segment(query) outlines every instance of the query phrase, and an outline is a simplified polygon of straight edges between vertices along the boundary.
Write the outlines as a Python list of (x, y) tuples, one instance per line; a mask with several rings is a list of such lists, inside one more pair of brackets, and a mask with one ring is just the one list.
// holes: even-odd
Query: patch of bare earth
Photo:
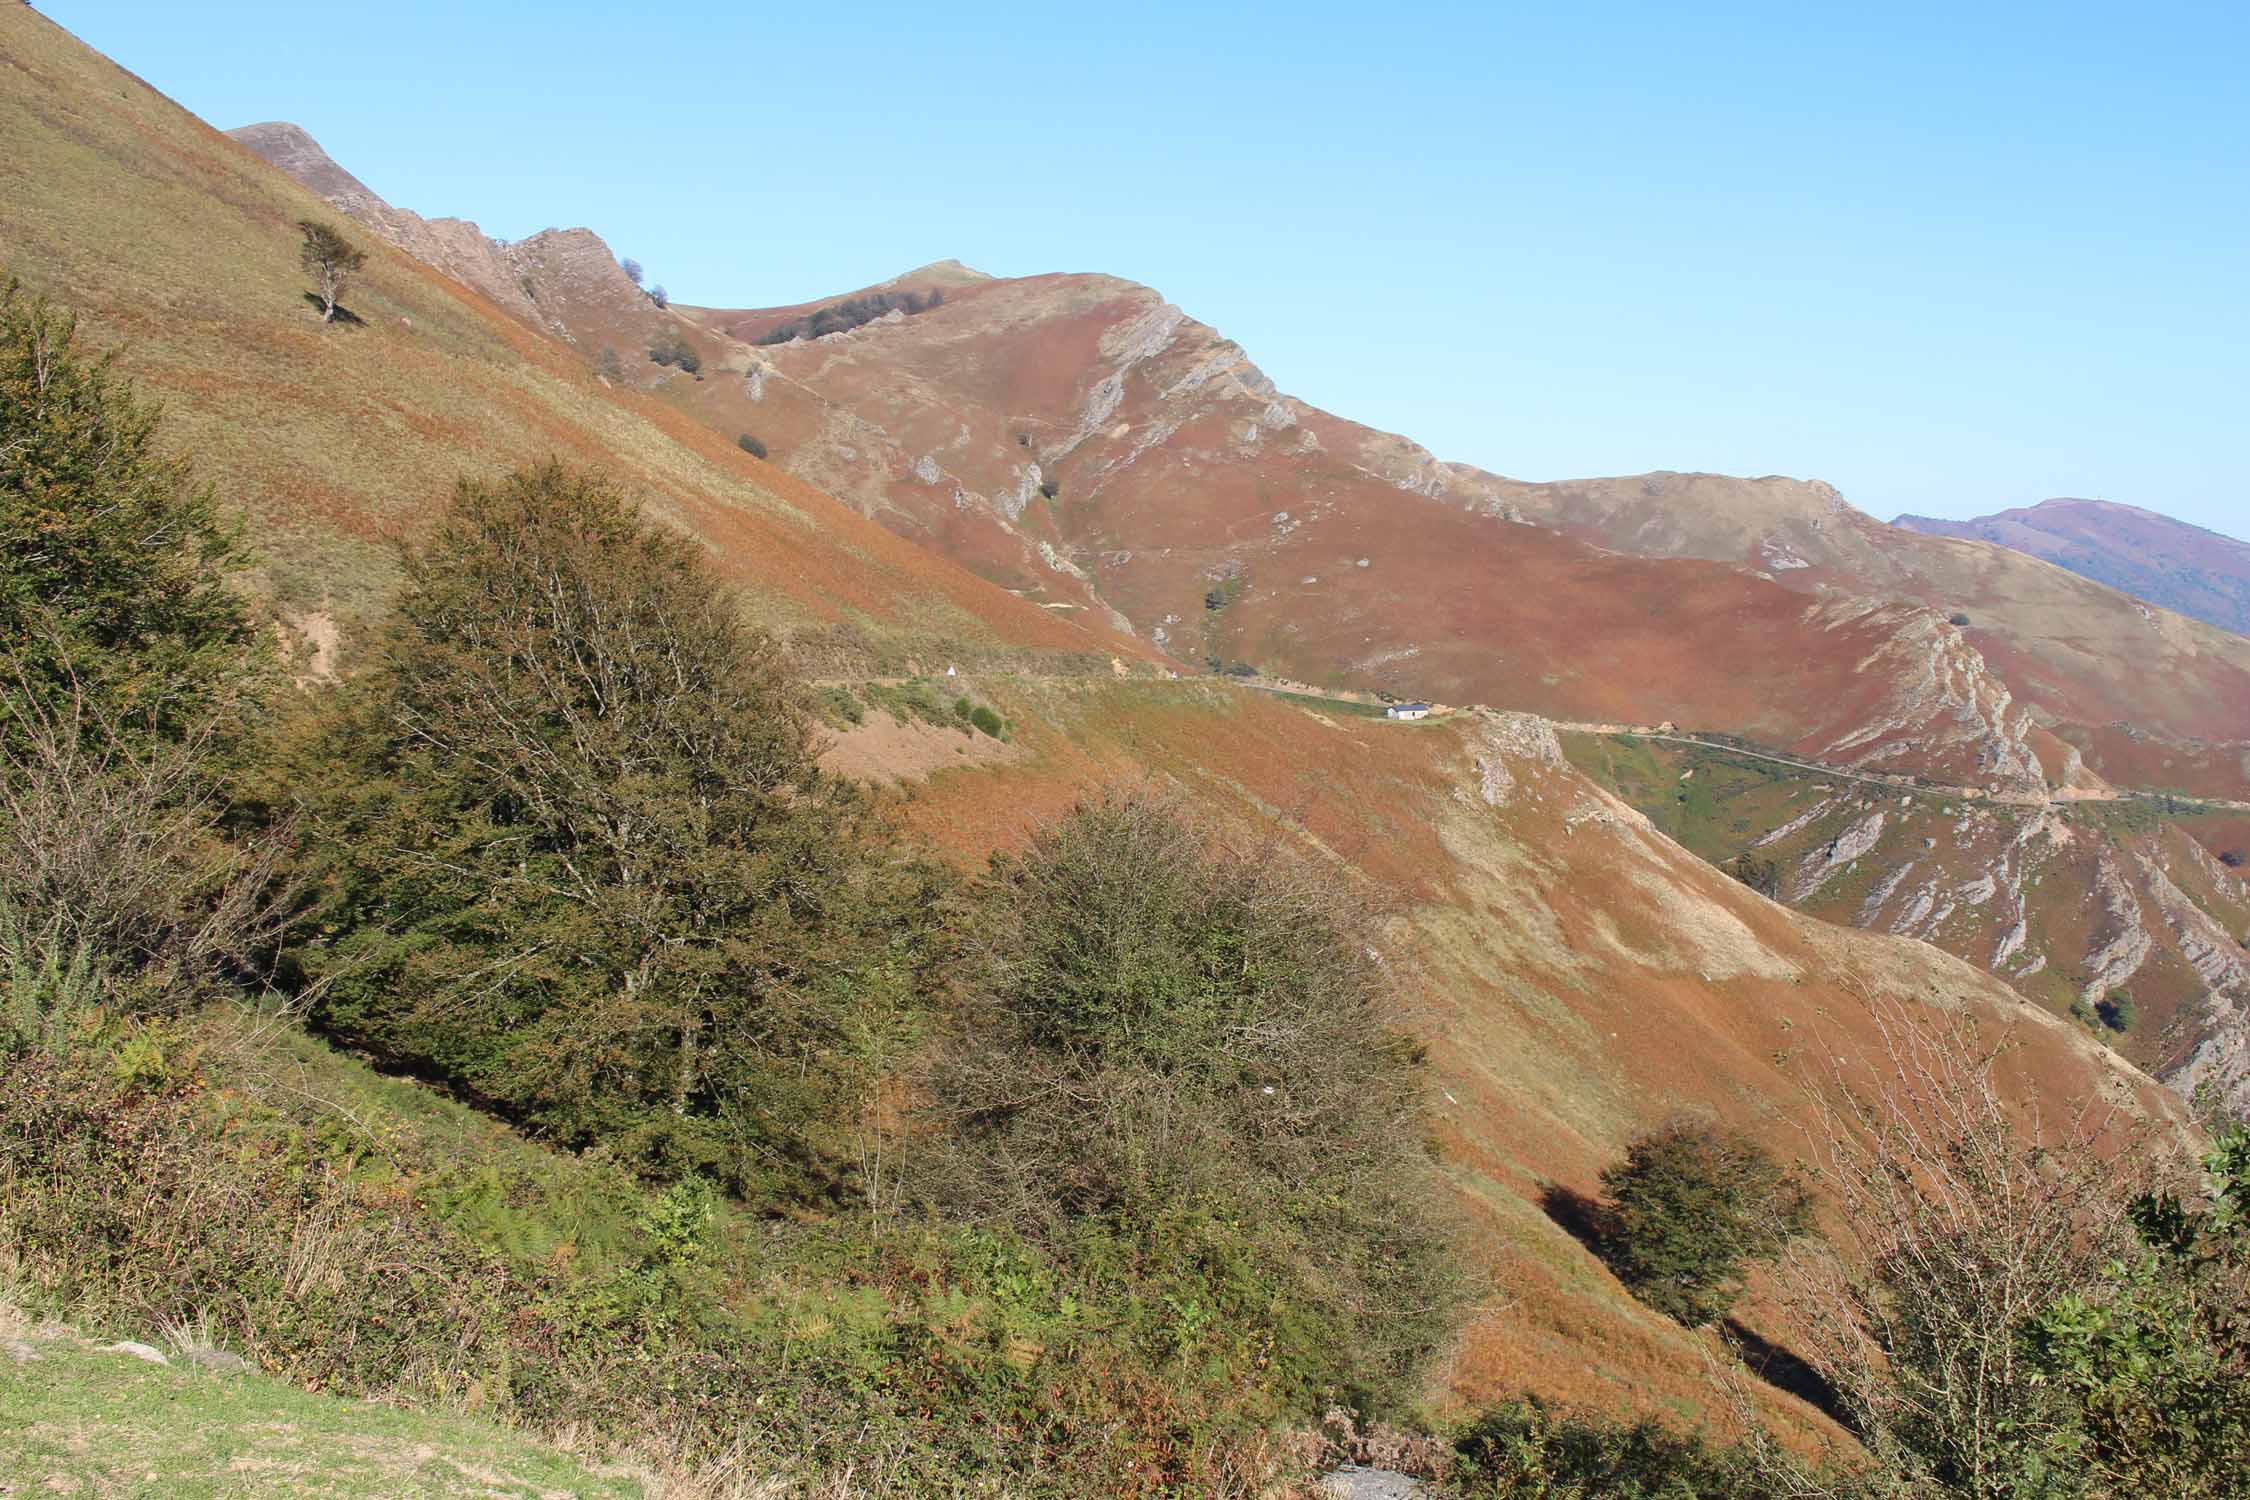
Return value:
[(1020, 759), (1024, 753), (1015, 745), (989, 736), (936, 727), (919, 721), (901, 721), (879, 712), (835, 736), (820, 758), (820, 766), (830, 773), (865, 781), (897, 782), (921, 780), (949, 768), (1003, 764)]

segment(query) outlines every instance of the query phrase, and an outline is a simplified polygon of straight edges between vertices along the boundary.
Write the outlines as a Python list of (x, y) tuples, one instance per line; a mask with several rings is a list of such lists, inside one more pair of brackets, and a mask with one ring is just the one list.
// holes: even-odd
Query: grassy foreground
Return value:
[(306, 1392), (262, 1375), (212, 1371), (179, 1359), (164, 1368), (51, 1328), (9, 1335), (0, 1365), (0, 1495), (74, 1495), (261, 1500), (265, 1497), (488, 1497), (492, 1500), (626, 1500), (649, 1493), (633, 1476), (592, 1471), (564, 1454), (494, 1424)]

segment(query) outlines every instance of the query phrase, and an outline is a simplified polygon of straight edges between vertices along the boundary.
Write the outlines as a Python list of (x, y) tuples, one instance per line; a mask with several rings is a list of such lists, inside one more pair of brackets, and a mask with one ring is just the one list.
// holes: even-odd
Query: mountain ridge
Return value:
[[(1632, 1136), (1674, 1107), (1705, 1107), (1787, 1153), (1811, 1121), (1800, 1049), (1880, 1063), (1878, 1003), (1973, 1015), (2016, 1038), (2001, 1073), (2012, 1100), (2100, 1098), (2175, 1124), (2181, 1109), (2121, 1055), (1939, 947), (1815, 920), (1729, 878), (1567, 763), (1552, 727), (1530, 714), (1467, 712), (1412, 726), (1161, 674), (1150, 637), (1174, 604), (1186, 612), (1170, 644), (1320, 662), (1394, 606), (1440, 605), (1429, 652), (1457, 682), (1644, 706), (1667, 673), (1694, 670), (1700, 703), (1752, 707), (1806, 641), (1822, 644), (1780, 730), (1819, 729), (1820, 694), (1858, 694), (1829, 724), (1898, 747), (1924, 731), (1950, 736), (1917, 765), (2044, 749), (2037, 730), (1959, 631), (1925, 605), (1802, 595), (1729, 561), (1639, 557), (1450, 503), (1379, 473), (1425, 474), (1418, 448), (1282, 397), (1232, 342), (1131, 283), (1059, 277), (967, 284), (940, 309), (766, 350), (636, 293), (590, 231), (552, 231), (532, 269), (533, 322), (458, 275), (378, 244), (348, 302), (361, 322), (327, 331), (304, 306), (293, 224), (326, 201), (118, 74), (42, 19), (0, 9), (0, 52), (31, 81), (1, 97), (0, 258), (29, 267), (152, 396), (267, 554), (266, 598), (371, 620), (395, 584), (383, 539), (422, 524), (448, 484), (553, 454), (610, 468), (656, 518), (693, 538), (750, 616), (783, 632), (802, 662), (887, 688), (965, 647), (962, 675), (1011, 725), (1010, 753), (929, 770), (896, 802), (900, 818), (969, 869), (1104, 783), (1165, 787), (1232, 832), (1289, 841), (1368, 892), (1403, 995), (1424, 999), (1443, 1106), (1432, 1131), (1460, 1196), (1487, 1230), (1472, 1248), (1497, 1289), (1429, 1380), (1436, 1399), (1483, 1403), (1520, 1391), (1688, 1423), (1732, 1419), (1707, 1386), (1713, 1342), (1639, 1305), (1542, 1204), (1558, 1184), (1589, 1193)], [(1752, 1398), (1793, 1432), (1833, 1433), (1797, 1394), (1760, 1386)], [(1337, 671), (1370, 682), (1421, 680), (1413, 655)], [(642, 336), (688, 341), (702, 369), (640, 358)], [(1105, 628), (1113, 596), (1143, 614), (1138, 639)], [(1478, 636), (1503, 606), (1537, 641)], [(794, 473), (739, 450), (734, 433), (767, 438)], [(1541, 620), (1584, 596), (1604, 599), (1602, 618)], [(1753, 1301), (1744, 1321), (1777, 1344), (1790, 1335)], [(1432, 528), (1411, 552), (1387, 547), (1409, 523)], [(1692, 650), (1757, 652), (1710, 669)], [(1015, 598), (975, 571), (1021, 573)], [(1333, 604), (1309, 571), (1356, 591)]]
[(2250, 543), (2143, 508), (2113, 501), (2060, 497), (1960, 521), (1908, 514), (1894, 518), (1893, 527), (1924, 534), (1985, 541), (2031, 555), (2139, 598), (2239, 635), (2250, 636)]
[[(650, 390), (722, 432), (754, 437), (782, 465), (876, 520), (1051, 610), (1090, 612), (1190, 664), (1245, 662), (1309, 681), (1519, 707), (1570, 720), (1667, 720), (1747, 735), (1848, 768), (1912, 771), (2009, 790), (2118, 783), (2239, 797), (2250, 787), (2250, 643), (2144, 607), (2016, 551), (1972, 550), (1888, 528), (1821, 481), (1674, 473), (1532, 483), (1441, 460), (1411, 439), (1367, 428), (1282, 393), (1236, 343), (1137, 282), (1086, 272), (994, 279), (944, 261), (835, 297), (770, 308), (656, 307), (616, 270), (598, 236), (575, 231), (588, 298), (552, 291), (532, 268), (546, 320), (586, 352), (618, 354), (627, 384)], [(776, 346), (757, 340), (812, 309), (947, 273), (946, 306)], [(694, 344), (704, 376), (688, 381), (634, 358), (635, 350), (685, 338)], [(1650, 601), (1665, 618), (1655, 630), (1596, 596)], [(1424, 596), (1372, 581), (1376, 570), (1428, 580)], [(1223, 614), (1202, 609), (1213, 590), (1230, 591)]]

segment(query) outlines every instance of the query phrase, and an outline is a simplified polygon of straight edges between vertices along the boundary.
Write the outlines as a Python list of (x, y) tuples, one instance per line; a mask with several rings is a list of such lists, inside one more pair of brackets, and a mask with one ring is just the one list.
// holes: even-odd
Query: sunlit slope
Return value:
[(486, 474), (551, 454), (610, 466), (661, 515), (707, 542), (715, 565), (770, 620), (795, 627), (850, 621), (904, 644), (1112, 653), (1121, 643), (1020, 601), (884, 531), (795, 478), (754, 461), (702, 423), (602, 384), (585, 359), (459, 284), (362, 233), (368, 262), (343, 300), (357, 323), (325, 328), (305, 302), (296, 221), (337, 215), (307, 191), (25, 7), (0, 9), (0, 260), (32, 288), (80, 310), (93, 341), (122, 349), (121, 367), (168, 406), (167, 437), (192, 449), (226, 500), (245, 511), (273, 594), (300, 615), (328, 610), (350, 630), (392, 578), (384, 536), (413, 527), (461, 474)]
[(1930, 535), (1987, 541), (2046, 560), (2145, 600), (2240, 635), (2250, 636), (2250, 544), (2140, 507), (2095, 499), (2058, 498), (1965, 521), (1910, 515), (1896, 516), (1893, 526)]
[[(1916, 603), (1811, 598), (1742, 567), (1621, 556), (1465, 500), (1445, 469), (1402, 438), (1369, 430), (1282, 395), (1240, 348), (1143, 287), (1107, 276), (1070, 275), (955, 282), (941, 306), (820, 339), (732, 349), (746, 377), (681, 399), (744, 403), (719, 421), (756, 421), (779, 461), (811, 475), (858, 507), (994, 576), (1067, 602), (1092, 593), (1185, 663), (1239, 663), (1316, 682), (1384, 688), (1402, 695), (1525, 707), (1569, 719), (1681, 720), (1852, 762), (2029, 785), (2039, 777), (2023, 712), (1945, 618)], [(693, 312), (707, 333), (761, 337), (776, 312)], [(926, 268), (893, 283), (910, 291), (945, 268)]]
[[(2021, 1000), (1995, 979), (1923, 943), (1836, 927), (1761, 898), (1665, 837), (1566, 763), (1548, 726), (1527, 716), (1469, 715), (1421, 724), (1391, 724), (1244, 690), (1186, 683), (1013, 684), (977, 683), (1010, 717), (1015, 742), (1008, 757), (917, 774), (905, 812), (913, 824), (968, 860), (1017, 842), (1095, 783), (1164, 786), (1253, 839), (1281, 821), (1300, 845), (1343, 870), (1390, 919), (1385, 953), (1404, 1001), (1432, 1040), (1441, 1158), (1479, 1227), (1475, 1249), (1494, 1278), (1494, 1296), (1466, 1328), (1432, 1395), (1473, 1400), (1524, 1389), (1608, 1407), (1725, 1423), (1707, 1387), (1706, 1341), (1643, 1309), (1539, 1204), (1551, 1183), (1586, 1193), (1633, 1132), (1681, 1108), (1715, 1111), (1792, 1157), (1804, 1152), (1809, 1080), (1878, 1048), (1870, 1003), (1962, 1007), (2021, 1038), (2007, 1081), (2024, 1102), (2104, 1097), (2165, 1113), (2177, 1106), (2095, 1038)], [(1823, 1430), (1811, 1410), (1777, 1391), (1772, 1412), (1804, 1433)], [(1767, 1336), (1786, 1345), (1790, 1331), (1756, 1309), (1745, 1316)]]
[[(419, 251), (471, 269), (492, 296), (512, 304), (529, 290), (540, 318), (587, 357), (724, 436), (752, 439), (785, 467), (890, 528), (1057, 612), (1126, 622), (1187, 665), (1244, 663), (1308, 680), (1520, 707), (1584, 721), (1678, 722), (1752, 736), (1831, 761), (2026, 790), (2086, 777), (2220, 793), (2250, 782), (2241, 725), (2250, 713), (2250, 644), (2004, 549), (1916, 536), (1877, 524), (1817, 482), (1666, 474), (1529, 485), (1468, 467), (1283, 395), (1238, 346), (1138, 284), (1099, 274), (993, 278), (945, 261), (827, 299), (764, 309), (660, 308), (632, 287), (597, 236), (567, 229), (464, 259), (450, 243)], [(897, 309), (838, 332), (771, 343), (815, 311), (882, 299)], [(395, 229), (413, 216), (345, 191), (337, 201), (412, 250), (429, 237)], [(352, 181), (307, 139), (279, 158), (314, 185)], [(645, 358), (665, 346), (693, 349), (699, 375)]]
[(2074, 800), (2029, 805), (1963, 798), (1946, 790), (1877, 785), (1821, 776), (1720, 748), (1626, 736), (1566, 736), (1571, 760), (1648, 814), (1665, 831), (1714, 864), (1768, 864), (1779, 895), (1800, 910), (1831, 920), (1927, 941), (2004, 980), (2024, 996), (2075, 1022), (2186, 1095), (2206, 1081), (2250, 1103), (2250, 884), (2241, 870), (2249, 845), (2239, 813), (2143, 798)]
[(1824, 484), (1780, 478), (1742, 479), (1710, 474), (1661, 474), (1532, 485), (1448, 465), (1448, 478), (1468, 505), (1502, 509), (1617, 551), (1651, 558), (1700, 558), (1750, 566), (1803, 593), (1895, 598), (1968, 620), (1963, 633), (1992, 669), (2102, 776), (2115, 783), (2233, 796), (2250, 786), (2250, 641), (1994, 541), (1922, 534), (1882, 524)]

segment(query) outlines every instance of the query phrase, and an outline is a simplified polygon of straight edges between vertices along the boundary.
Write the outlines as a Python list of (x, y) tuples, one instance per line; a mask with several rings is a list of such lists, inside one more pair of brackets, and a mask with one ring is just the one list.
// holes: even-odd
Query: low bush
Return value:
[(1781, 868), (1777, 861), (1745, 852), (1735, 856), (1725, 867), (1738, 881), (1770, 899), (1778, 899), (1781, 886)]
[(684, 338), (677, 335), (666, 335), (659, 338), (648, 350), (648, 358), (661, 366), (675, 367), (691, 375), (698, 375), (701, 367), (700, 356)]
[(768, 448), (763, 441), (747, 432), (739, 435), (736, 441), (739, 448), (752, 456), (763, 460), (769, 457)]
[(1752, 1454), (1741, 1449), (1715, 1446), (1699, 1435), (1681, 1435), (1648, 1418), (1631, 1424), (1556, 1409), (1534, 1398), (1502, 1405), (1478, 1417), (1457, 1440), (1450, 1489), (1465, 1500), (1776, 1500), (1805, 1493), (1837, 1496), (1851, 1492), (1840, 1483), (1803, 1490), (1764, 1474)]
[(1689, 1326), (1702, 1326), (1726, 1315), (1740, 1295), (1749, 1262), (1771, 1257), (1811, 1227), (1811, 1200), (1805, 1184), (1745, 1135), (1683, 1116), (1633, 1140), (1623, 1160), (1604, 1170), (1601, 1181), (1608, 1196), (1601, 1250), (1613, 1270), (1638, 1299)]
[(825, 723), (835, 728), (846, 728), (864, 722), (866, 710), (859, 699), (848, 687), (832, 684), (817, 689), (810, 700), (813, 712)]
[(997, 861), (975, 899), (972, 994), (930, 1088), (941, 1133), (928, 1143), (914, 1179), (919, 1197), (937, 1210), (1014, 1230), (1066, 1257), (1129, 1255), (1136, 1280), (1180, 1283), (1179, 1336), (1228, 1341), (1271, 1361), (1266, 1377), (1309, 1414), (1333, 1402), (1377, 1412), (1400, 1398), (1413, 1368), (1446, 1329), (1453, 1275), (1422, 1136), (1420, 1049), (1390, 1026), (1390, 986), (1352, 901), (1274, 846), (1247, 853), (1212, 852), (1212, 838), (1172, 807), (1143, 797), (1109, 796), (1041, 832), (1023, 855)]
[(863, 690), (872, 705), (884, 708), (899, 724), (917, 721), (941, 728), (968, 730), (967, 715), (960, 712), (958, 706), (946, 699), (937, 683), (928, 678), (916, 677), (900, 684), (870, 684)]
[(944, 304), (943, 288), (933, 288), (926, 292), (876, 291), (849, 298), (773, 327), (753, 341), (762, 347), (783, 344), (799, 338), (813, 339), (856, 328), (896, 311), (911, 316)]
[(0, 1059), (0, 1255), (10, 1257), (16, 1293), (91, 1330), (141, 1337), (167, 1321), (196, 1323), (267, 1370), (316, 1390), (480, 1409), (512, 1422), (701, 1469), (819, 1489), (850, 1477), (865, 1493), (982, 1494), (1001, 1476), (1014, 1496), (1264, 1496), (1285, 1472), (1273, 1429), (1291, 1416), (1234, 1301), (1253, 1292), (1190, 1261), (1150, 1265), (1141, 1247), (1090, 1233), (1053, 1252), (997, 1230), (757, 1222), (693, 1182), (648, 1190), (614, 1164), (552, 1155), (410, 1085), (377, 1078), (285, 1029), (243, 1017), (271, 1046), (249, 1045), (215, 1014), (206, 1026), (118, 1030), (71, 1048)]

